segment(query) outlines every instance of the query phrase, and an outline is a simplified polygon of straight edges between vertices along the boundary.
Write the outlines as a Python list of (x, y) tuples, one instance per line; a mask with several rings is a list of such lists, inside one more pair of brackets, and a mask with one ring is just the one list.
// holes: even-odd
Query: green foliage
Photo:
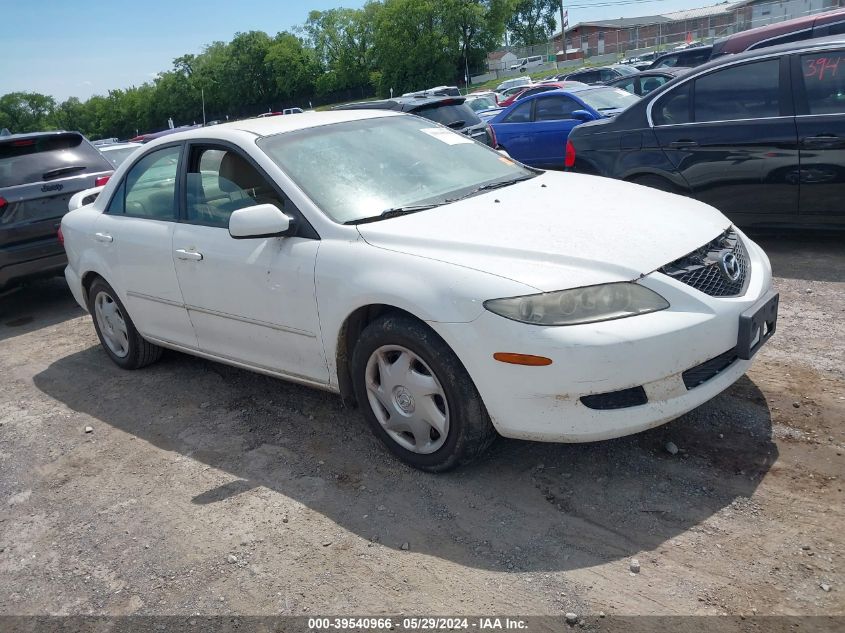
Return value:
[(201, 123), (204, 103), (206, 119), (240, 118), (296, 105), (301, 106), (389, 94), (391, 87), (395, 94), (441, 84), (463, 83), (465, 72), (482, 69), (487, 52), (499, 46), (509, 21), (517, 6), (527, 4), (516, 0), (370, 0), (361, 8), (312, 11), (303, 27), (271, 36), (259, 30), (236, 34), (230, 42), (213, 42), (198, 54), (185, 54), (173, 60), (172, 67), (142, 85), (96, 95), (83, 102), (74, 96), (59, 104), (51, 97), (34, 93), (11, 93), (0, 97), (0, 126), (15, 132), (51, 129), (76, 129), (93, 138), (110, 137), (129, 138), (141, 133), (165, 129), (171, 117), (176, 125)]
[(560, 7), (560, 0), (519, 0), (516, 4), (511, 16), (507, 21), (507, 29), (510, 34), (510, 44), (515, 45), (523, 45), (527, 46), (547, 42), (550, 38), (554, 31), (556, 23), (555, 19)]

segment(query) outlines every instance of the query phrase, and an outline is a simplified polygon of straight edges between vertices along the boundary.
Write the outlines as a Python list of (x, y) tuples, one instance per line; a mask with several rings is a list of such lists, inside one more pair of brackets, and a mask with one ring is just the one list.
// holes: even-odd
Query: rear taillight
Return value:
[(488, 124), (486, 127), (487, 132), (490, 142), (490, 146), (495, 149), (498, 147), (497, 139), (494, 130), (492, 126)]
[(61, 227), (59, 227), (57, 233), (57, 235), (58, 241), (60, 245), (64, 246), (64, 238)]
[(0, 210), (4, 209), (7, 204), (7, 200), (2, 197), (0, 197)]
[(96, 178), (95, 182), (95, 186), (97, 187), (106, 185), (110, 178), (110, 175), (106, 176), (103, 176)]
[(567, 140), (565, 154), (564, 167), (571, 168), (575, 166), (576, 152), (573, 144), (571, 140)]

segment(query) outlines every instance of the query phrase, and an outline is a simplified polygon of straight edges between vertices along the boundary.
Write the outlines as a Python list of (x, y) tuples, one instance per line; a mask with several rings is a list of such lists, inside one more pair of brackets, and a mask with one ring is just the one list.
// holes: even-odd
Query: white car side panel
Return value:
[(336, 361), (338, 336), (345, 321), (356, 309), (373, 304), (389, 305), (403, 310), (425, 321), (441, 321), (467, 323), (476, 319), (484, 312), (483, 301), (491, 297), (528, 293), (534, 291), (531, 287), (486, 273), (454, 266), (435, 260), (378, 249), (360, 239), (356, 241), (325, 240), (321, 246), (316, 269), (317, 295), (327, 363), (333, 385), (337, 385), (337, 370)]
[[(199, 347), (204, 352), (274, 370), (299, 378), (328, 384), (328, 372), (322, 349), (314, 285), (314, 268), (320, 241), (300, 238), (273, 238), (233, 239), (225, 228), (179, 224), (174, 233), (173, 244), (176, 270), (186, 306), (197, 335)], [(202, 260), (180, 259), (179, 250), (202, 254)]]
[[(99, 252), (105, 264), (106, 279), (119, 295), (139, 332), (143, 335), (195, 348), (197, 343), (193, 327), (185, 309), (172, 258), (172, 239), (175, 222), (101, 214), (93, 226), (94, 238), (91, 248)], [(98, 234), (112, 237), (112, 241), (105, 242), (97, 240)]]

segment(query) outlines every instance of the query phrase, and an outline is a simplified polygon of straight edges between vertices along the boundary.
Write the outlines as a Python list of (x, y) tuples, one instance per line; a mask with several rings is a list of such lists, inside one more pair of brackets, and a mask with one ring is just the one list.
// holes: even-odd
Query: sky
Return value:
[[(3, 26), (3, 52), (0, 56), (0, 95), (17, 91), (30, 91), (51, 95), (60, 101), (72, 95), (84, 100), (94, 94), (105, 94), (109, 89), (126, 88), (151, 80), (157, 73), (171, 68), (173, 59), (187, 53), (199, 53), (210, 42), (230, 40), (237, 31), (262, 30), (271, 34), (303, 24), (311, 10), (322, 10), (342, 6), (357, 9), (365, 0), (312, 0), (296, 2), (281, 0), (111, 0), (0, 0), (0, 22)], [(570, 26), (582, 21), (656, 14), (713, 4), (714, 0), (566, 0)]]

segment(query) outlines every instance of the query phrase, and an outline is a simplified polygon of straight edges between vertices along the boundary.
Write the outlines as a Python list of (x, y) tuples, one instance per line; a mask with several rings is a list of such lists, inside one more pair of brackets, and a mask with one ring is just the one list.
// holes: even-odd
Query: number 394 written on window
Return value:
[(804, 76), (808, 78), (814, 78), (820, 81), (837, 75), (839, 63), (842, 59), (841, 55), (836, 57), (820, 57), (804, 60)]

